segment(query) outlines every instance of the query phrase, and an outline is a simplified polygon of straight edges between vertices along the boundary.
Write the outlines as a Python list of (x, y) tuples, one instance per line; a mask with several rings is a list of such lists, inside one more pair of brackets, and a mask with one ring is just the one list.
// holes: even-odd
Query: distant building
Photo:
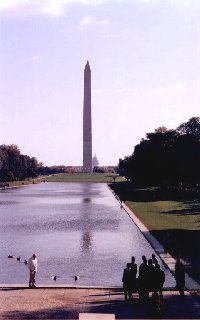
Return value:
[(96, 167), (98, 167), (99, 166), (99, 162), (97, 157), (96, 154), (96, 152), (94, 156), (93, 155), (92, 164), (93, 168)]

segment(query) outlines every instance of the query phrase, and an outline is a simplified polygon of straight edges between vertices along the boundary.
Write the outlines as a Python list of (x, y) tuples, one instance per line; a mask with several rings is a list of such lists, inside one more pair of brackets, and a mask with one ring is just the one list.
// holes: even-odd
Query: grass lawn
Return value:
[(27, 185), (35, 183), (39, 183), (40, 181), (36, 179), (30, 179), (32, 178), (21, 181), (17, 181), (7, 182), (9, 183), (9, 187), (18, 187), (23, 185)]
[(196, 202), (182, 201), (163, 201), (145, 202), (141, 202), (127, 201), (126, 203), (129, 207), (137, 216), (147, 227), (150, 231), (157, 230), (179, 229), (196, 230), (200, 230), (200, 222), (199, 218), (200, 212), (200, 203)]
[(120, 177), (116, 174), (102, 173), (95, 173), (91, 174), (87, 173), (63, 173), (59, 174), (56, 174), (47, 176), (43, 176), (33, 179), (28, 179), (21, 181), (15, 181), (9, 182), (9, 187), (15, 187), (24, 185), (40, 183), (41, 181), (54, 182), (92, 182), (99, 183), (97, 182), (109, 183), (114, 181), (114, 179), (118, 182), (123, 181), (122, 177)]
[(190, 196), (183, 198), (181, 194), (168, 193), (158, 188), (140, 189), (136, 189), (126, 182), (113, 184), (112, 187), (118, 195), (135, 214), (146, 226), (148, 229), (158, 240), (171, 255), (175, 257), (180, 256), (187, 262), (187, 271), (194, 279), (200, 283), (200, 214), (200, 198)]
[(93, 174), (87, 173), (60, 173), (62, 174), (58, 174), (50, 176), (46, 179), (46, 181), (51, 182), (103, 182), (105, 183), (113, 181), (113, 177), (116, 177), (116, 181), (120, 181), (123, 179), (115, 174), (103, 173), (91, 173)]

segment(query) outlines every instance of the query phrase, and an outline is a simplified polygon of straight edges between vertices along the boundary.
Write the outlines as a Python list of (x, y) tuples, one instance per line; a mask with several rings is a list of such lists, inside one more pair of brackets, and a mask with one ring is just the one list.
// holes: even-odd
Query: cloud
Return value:
[[(199, 0), (165, 0), (165, 2), (170, 4), (172, 5), (189, 6), (200, 6), (200, 4)], [(135, 0), (138, 2), (142, 2), (147, 4), (158, 3), (163, 3), (163, 0)]]
[(73, 1), (67, 0), (2, 0), (4, 1), (0, 1), (0, 13), (4, 15), (21, 16), (33, 15), (40, 14), (44, 14), (58, 16), (62, 14), (63, 12), (64, 6)]
[(194, 10), (198, 8), (200, 8), (200, 1), (198, 0), (136, 0), (134, 1), (139, 2), (145, 5), (154, 5), (158, 4), (163, 5), (168, 5), (172, 7), (180, 8), (191, 9), (189, 10)]
[(63, 14), (64, 10), (67, 5), (76, 3), (88, 5), (100, 5), (107, 2), (112, 1), (110, 0), (0, 0), (0, 14), (3, 15), (22, 16), (29, 15), (44, 14), (56, 16), (59, 16)]
[(155, 3), (161, 1), (159, 0), (137, 0), (138, 2), (147, 3), (145, 4), (150, 4)]
[(36, 54), (35, 55), (31, 55), (31, 56), (27, 58), (27, 61), (32, 62), (36, 62), (40, 60), (40, 56)]
[(122, 87), (118, 88), (116, 87), (112, 87), (101, 89), (93, 89), (93, 93), (96, 95), (100, 95), (109, 94), (110, 96), (129, 95), (137, 95), (144, 94), (144, 91), (133, 86), (129, 85), (127, 86)]
[(96, 17), (89, 16), (85, 16), (79, 23), (76, 27), (77, 30), (82, 30), (86, 28), (87, 27), (96, 25), (97, 26), (106, 26), (110, 25), (110, 22), (108, 20), (104, 19), (102, 20), (94, 18)]
[(153, 90), (149, 92), (149, 95), (152, 96), (167, 96), (167, 95), (181, 92), (185, 91), (186, 87), (187, 86), (183, 83), (176, 83), (176, 84), (166, 87), (160, 87)]
[[(76, 3), (77, 4), (83, 4), (92, 6), (99, 5), (109, 2), (115, 1), (111, 0), (0, 0), (0, 14), (8, 16), (22, 16), (42, 14), (53, 16), (59, 16), (63, 14), (65, 9), (67, 5)], [(175, 6), (186, 7), (184, 8), (193, 9), (200, 8), (200, 0), (165, 0), (165, 4), (168, 4), (174, 7)], [(119, 3), (123, 3), (123, 2), (127, 5), (134, 3), (132, 2), (138, 3), (138, 2), (149, 5), (154, 4), (163, 4), (163, 0), (114, 0)]]
[(85, 16), (80, 22), (77, 26), (76, 28), (79, 29), (81, 29), (90, 25), (94, 23), (95, 21), (95, 19), (93, 17), (89, 16)]
[(173, 5), (185, 7), (188, 8), (194, 9), (198, 7), (200, 8), (200, 1), (198, 0), (166, 0), (168, 1), (170, 5), (175, 6)]

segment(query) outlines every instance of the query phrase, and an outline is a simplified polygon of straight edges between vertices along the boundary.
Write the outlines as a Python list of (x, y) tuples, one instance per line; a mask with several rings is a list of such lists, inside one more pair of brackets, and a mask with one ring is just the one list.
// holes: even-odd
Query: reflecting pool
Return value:
[[(61, 284), (72, 285), (116, 286), (121, 285), (122, 274), (126, 263), (130, 261), (132, 255), (136, 256), (136, 263), (140, 264), (142, 255), (149, 257), (154, 251), (127, 214), (123, 209), (107, 185), (103, 183), (43, 183), (0, 191), (0, 282), (6, 284), (28, 284), (28, 269), (24, 262), (35, 252), (38, 257), (38, 272), (36, 278), (37, 284), (57, 285)], [(174, 286), (176, 282), (160, 260), (161, 268), (166, 272), (166, 279), (165, 286)], [(80, 279), (75, 282), (74, 275), (79, 275)], [(56, 282), (50, 277), (58, 275)], [(15, 255), (10, 260), (7, 255)], [(19, 263), (17, 257), (21, 258)]]

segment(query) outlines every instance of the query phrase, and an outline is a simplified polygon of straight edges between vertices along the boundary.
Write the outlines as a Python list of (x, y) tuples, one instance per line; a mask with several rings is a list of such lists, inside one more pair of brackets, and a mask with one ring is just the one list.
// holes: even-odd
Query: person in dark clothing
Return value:
[(147, 283), (148, 275), (148, 271), (147, 260), (145, 256), (142, 256), (142, 261), (143, 261), (139, 267), (138, 287), (139, 297), (141, 301), (145, 301), (148, 297)]
[(153, 319), (157, 319), (162, 318), (162, 317), (164, 310), (164, 306), (161, 301), (158, 293), (156, 292), (154, 292), (151, 298), (149, 298), (147, 306), (147, 310), (148, 318)]
[(147, 274), (148, 274), (147, 281), (147, 286), (149, 293), (150, 291), (154, 292), (156, 289), (155, 285), (156, 283), (156, 269), (154, 265), (153, 266), (153, 262), (152, 259), (148, 259), (148, 267), (147, 265), (148, 269)]
[(131, 297), (131, 276), (130, 272), (131, 268), (131, 263), (127, 263), (127, 266), (124, 270), (122, 280), (123, 284), (123, 288), (125, 299), (126, 301), (128, 296), (130, 301)]
[(155, 266), (155, 291), (158, 291), (160, 295), (160, 299), (163, 299), (163, 296), (162, 291), (165, 280), (165, 275), (164, 271), (160, 269), (160, 265), (158, 264), (159, 265)]
[(137, 264), (135, 262), (135, 258), (136, 257), (132, 256), (131, 261), (131, 267), (133, 271), (134, 269), (135, 274), (137, 274)]
[(156, 269), (160, 267), (160, 266), (157, 260), (156, 259), (153, 263), (153, 264)]
[(185, 268), (183, 264), (180, 259), (181, 258), (178, 258), (175, 265), (175, 273), (176, 287), (179, 291), (181, 297), (183, 298), (184, 296), (185, 280)]
[(135, 258), (133, 255), (131, 261), (130, 276), (130, 280), (131, 292), (131, 296), (133, 292), (136, 292), (137, 288), (137, 281), (136, 277), (137, 273), (137, 264), (135, 262)]

